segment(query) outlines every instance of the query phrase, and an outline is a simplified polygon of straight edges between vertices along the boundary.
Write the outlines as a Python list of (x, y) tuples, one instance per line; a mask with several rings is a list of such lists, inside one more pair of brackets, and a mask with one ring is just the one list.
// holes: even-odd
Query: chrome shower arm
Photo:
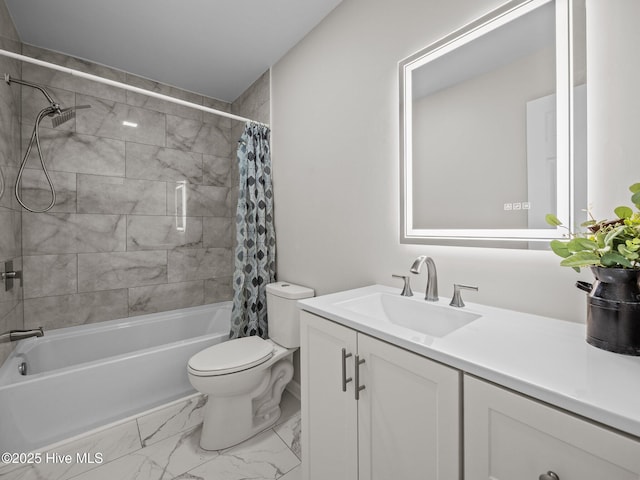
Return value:
[(44, 95), (51, 105), (55, 107), (58, 111), (60, 109), (59, 105), (53, 99), (50, 95), (44, 88), (39, 85), (19, 79), (13, 78), (8, 74), (6, 72), (4, 75), (5, 82), (10, 85), (12, 82), (31, 87), (36, 89), (40, 91)]

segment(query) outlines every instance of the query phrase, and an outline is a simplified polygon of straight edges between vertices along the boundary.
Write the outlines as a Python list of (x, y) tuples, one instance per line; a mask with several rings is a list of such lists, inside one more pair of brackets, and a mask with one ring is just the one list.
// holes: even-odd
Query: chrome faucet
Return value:
[(435, 263), (431, 257), (423, 256), (419, 256), (414, 262), (409, 271), (414, 274), (419, 274), (423, 264), (426, 263), (427, 267), (427, 279), (425, 296), (425, 300), (430, 301), (438, 301), (438, 294), (437, 273)]
[(12, 330), (6, 333), (0, 334), (0, 343), (7, 342), (17, 341), (28, 338), (33, 337), (41, 337), (44, 335), (44, 331), (42, 327), (37, 327), (39, 328), (28, 330)]

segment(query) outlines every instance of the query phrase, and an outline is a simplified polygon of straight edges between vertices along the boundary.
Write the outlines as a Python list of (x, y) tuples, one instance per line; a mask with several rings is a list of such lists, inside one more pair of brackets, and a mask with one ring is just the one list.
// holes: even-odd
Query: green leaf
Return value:
[(592, 265), (596, 265), (600, 264), (600, 257), (596, 254), (592, 252), (577, 252), (561, 261), (560, 266), (578, 267), (582, 267)]
[(629, 188), (630, 191), (635, 194), (636, 193), (640, 192), (640, 183), (636, 183), (632, 185)]
[(630, 218), (633, 214), (633, 210), (630, 208), (626, 206), (618, 206), (614, 211), (615, 214), (621, 219), (625, 219)]
[(598, 248), (598, 244), (594, 241), (586, 238), (578, 237), (573, 240), (577, 245), (581, 246), (580, 250), (595, 250)]
[(637, 238), (632, 239), (634, 240), (626, 240), (625, 244), (628, 251), (635, 252), (640, 249), (640, 245), (636, 242)]
[(636, 205), (640, 204), (640, 191), (637, 191), (639, 192), (634, 193), (631, 198), (631, 201)]
[(607, 234), (604, 240), (605, 246), (610, 246), (613, 244), (613, 240), (618, 236), (624, 231), (625, 227), (624, 225), (613, 228), (611, 231), (610, 230)]
[(601, 257), (601, 262), (603, 266), (608, 267), (613, 267), (617, 265), (621, 265), (622, 266), (631, 268), (632, 264), (629, 260), (619, 253), (613, 251), (605, 254)]
[(581, 227), (588, 227), (596, 224), (596, 221), (594, 220), (589, 220), (582, 223), (581, 222)]
[(555, 254), (563, 258), (565, 258), (571, 255), (567, 247), (567, 243), (559, 240), (552, 240), (550, 243), (550, 247)]
[(618, 249), (619, 253), (629, 260), (636, 260), (640, 255), (637, 253), (628, 249), (625, 245), (621, 244), (619, 246), (618, 244)]
[(545, 216), (545, 219), (546, 223), (552, 226), (563, 226), (562, 222), (558, 219), (556, 215), (550, 213)]

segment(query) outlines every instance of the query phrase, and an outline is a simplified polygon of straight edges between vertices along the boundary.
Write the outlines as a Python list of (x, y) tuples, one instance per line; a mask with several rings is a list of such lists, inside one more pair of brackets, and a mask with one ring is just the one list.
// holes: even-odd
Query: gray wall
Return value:
[[(21, 270), (21, 214), (12, 192), (17, 170), (20, 147), (20, 85), (9, 86), (2, 80), (0, 84), (0, 170), (2, 174), (0, 181), (4, 180), (4, 192), (0, 199), (0, 271), (4, 271), (5, 261), (13, 261), (13, 269)], [(14, 282), (14, 287), (10, 292), (5, 291), (4, 285), (0, 283), (0, 333), (13, 329), (23, 328), (23, 318), (22, 289), (19, 282)], [(3, 1), (0, 1), (0, 48), (19, 53), (20, 45), (18, 36)], [(20, 62), (0, 56), (0, 75), (7, 73), (18, 78), (21, 74)], [(13, 348), (9, 343), (0, 344), (0, 364)]]
[[(234, 145), (231, 136), (231, 120), (99, 84), (41, 67), (24, 63), (23, 79), (47, 86), (63, 106), (89, 104), (92, 108), (78, 111), (76, 119), (53, 129), (43, 121), (41, 131), (41, 142), (60, 198), (51, 212), (40, 214), (23, 212), (23, 237), (25, 326), (54, 328), (180, 308), (231, 299), (232, 243), (231, 219), (235, 201), (232, 179)], [(67, 66), (229, 111), (230, 105), (164, 86), (124, 73), (25, 45), (22, 50), (25, 55)], [(23, 88), (22, 142), (24, 151), (36, 111), (45, 104), (39, 92)], [(29, 162), (33, 168), (25, 177), (25, 199), (42, 206), (47, 200), (46, 182), (35, 162)], [(182, 191), (186, 192), (186, 220), (182, 219)], [(122, 126), (123, 119), (138, 122), (138, 128)]]

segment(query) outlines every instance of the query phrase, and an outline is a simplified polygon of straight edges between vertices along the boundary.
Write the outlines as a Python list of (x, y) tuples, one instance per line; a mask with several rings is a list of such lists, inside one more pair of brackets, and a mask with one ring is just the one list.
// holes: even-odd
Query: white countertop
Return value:
[[(298, 301), (300, 308), (463, 371), (638, 437), (640, 437), (640, 357), (612, 353), (594, 347), (586, 343), (585, 325), (471, 303), (467, 303), (463, 310), (480, 314), (483, 316), (441, 338), (431, 337), (393, 324), (355, 313), (337, 305), (350, 299), (379, 292), (399, 295), (400, 289), (377, 285), (366, 287)], [(417, 293), (408, 301), (423, 301), (423, 295)], [(448, 308), (449, 299), (441, 298), (438, 304)]]

